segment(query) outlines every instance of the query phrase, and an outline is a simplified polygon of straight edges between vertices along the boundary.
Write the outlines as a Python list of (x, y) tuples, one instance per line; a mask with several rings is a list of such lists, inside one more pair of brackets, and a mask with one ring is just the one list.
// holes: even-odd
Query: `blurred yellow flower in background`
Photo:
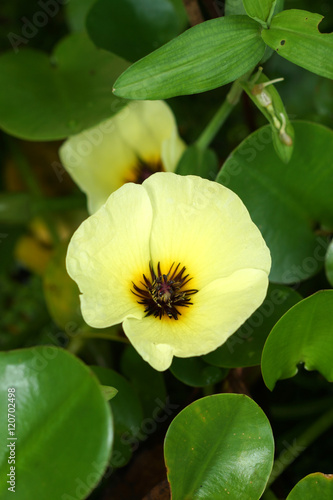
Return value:
[(71, 137), (62, 145), (59, 152), (62, 164), (88, 198), (88, 211), (93, 213), (104, 204), (111, 193), (127, 182), (141, 183), (151, 174), (158, 171), (174, 171), (186, 146), (179, 136), (174, 116), (168, 105), (163, 101), (133, 101), (113, 117), (93, 128)]
[(214, 350), (226, 341), (249, 316), (260, 306), (266, 295), (271, 262), (270, 253), (259, 231), (239, 197), (223, 185), (194, 176), (181, 176), (171, 173), (155, 173), (140, 185), (129, 183), (114, 192), (100, 209), (81, 224), (70, 242), (67, 255), (67, 271), (80, 287), (82, 315), (90, 326), (100, 328), (122, 323), (125, 334), (142, 357), (156, 369), (162, 371), (170, 366), (173, 356), (182, 357), (200, 356)]

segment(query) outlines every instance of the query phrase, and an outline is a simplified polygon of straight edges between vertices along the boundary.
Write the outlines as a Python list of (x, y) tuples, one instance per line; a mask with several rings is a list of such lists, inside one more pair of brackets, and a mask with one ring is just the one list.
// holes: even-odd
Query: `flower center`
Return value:
[(167, 274), (162, 274), (160, 263), (158, 263), (156, 275), (152, 265), (150, 263), (150, 280), (144, 274), (141, 283), (142, 289), (132, 282), (134, 290), (130, 291), (139, 298), (138, 303), (144, 305), (146, 316), (152, 315), (157, 318), (161, 319), (165, 315), (176, 320), (181, 313), (178, 308), (184, 307), (188, 307), (193, 304), (191, 301), (191, 296), (199, 291), (195, 289), (187, 289), (186, 286), (192, 278), (187, 274), (185, 275), (186, 267), (180, 269), (180, 262), (176, 267), (172, 264)]
[(164, 171), (163, 165), (162, 164), (161, 159), (157, 159), (153, 161), (147, 162), (141, 158), (137, 156), (137, 162), (133, 168), (132, 168), (131, 172), (125, 180), (125, 182), (133, 182), (137, 184), (142, 184), (148, 177), (154, 173)]

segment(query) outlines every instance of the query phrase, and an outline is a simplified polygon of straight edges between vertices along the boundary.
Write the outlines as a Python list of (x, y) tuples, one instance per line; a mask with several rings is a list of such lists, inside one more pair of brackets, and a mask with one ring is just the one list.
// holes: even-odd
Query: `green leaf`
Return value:
[(274, 85), (270, 85), (265, 87), (265, 83), (269, 82), (269, 79), (262, 73), (256, 78), (258, 74), (249, 82), (240, 82), (243, 88), (254, 103), (270, 123), (272, 128), (272, 132), (273, 144), (276, 152), (283, 162), (288, 163), (293, 153), (294, 131), (293, 127), (289, 120), (288, 116), (281, 98)]
[(270, 284), (265, 301), (239, 329), (220, 347), (213, 352), (206, 355), (202, 358), (207, 362), (215, 366), (231, 368), (243, 367), (260, 365), (262, 352), (266, 340), (271, 330), (278, 320), (293, 306), (303, 298), (292, 289), (279, 285)]
[(263, 22), (265, 23), (269, 18), (272, 11), (274, 11), (276, 0), (243, 0), (243, 2), (247, 15), (253, 19), (261, 23)]
[(270, 126), (261, 128), (247, 138), (232, 152), (218, 175), (217, 180), (238, 194), (248, 209), (253, 220), (262, 233), (271, 252), (272, 258), (271, 281), (282, 283), (294, 283), (311, 277), (321, 269), (325, 258), (327, 239), (317, 233), (318, 228), (333, 228), (333, 207), (331, 202), (333, 179), (332, 161), (333, 153), (333, 131), (320, 125), (306, 122), (293, 122), (295, 130), (295, 147), (290, 161), (287, 166), (276, 156), (272, 143)]
[(145, 362), (132, 346), (128, 346), (124, 352), (121, 361), (121, 368), (123, 373), (130, 381), (140, 399), (143, 409), (145, 417), (150, 417), (155, 414), (156, 407), (162, 408), (167, 400), (166, 392), (163, 375), (152, 368), (149, 364)]
[(176, 173), (182, 175), (197, 175), (210, 180), (214, 180), (218, 171), (218, 159), (216, 154), (213, 150), (209, 149), (203, 150), (195, 145), (192, 145), (186, 148), (177, 166)]
[(325, 474), (319, 472), (308, 475), (301, 480), (296, 485), (289, 494), (286, 500), (328, 500), (333, 498), (333, 478), (331, 474)]
[(271, 429), (267, 417), (254, 401), (244, 395), (232, 394), (219, 394), (197, 400), (177, 415), (170, 425), (165, 438), (165, 459), (173, 500), (191, 500), (200, 499), (219, 500), (224, 497), (233, 500), (255, 500), (259, 499), (265, 487), (272, 467), (274, 443)]
[(119, 77), (114, 86), (114, 94), (131, 99), (162, 99), (176, 96), (203, 92), (226, 84), (237, 79), (256, 65), (264, 54), (265, 46), (260, 37), (260, 25), (246, 16), (230, 16), (207, 21), (191, 28), (178, 37), (134, 64), (124, 73)]
[(333, 241), (332, 239), (328, 248), (325, 259), (325, 269), (327, 278), (330, 284), (333, 286)]
[(225, 11), (225, 16), (236, 15), (247, 15), (246, 11), (244, 7), (243, 2), (242, 0), (226, 0), (224, 9)]
[(94, 4), (87, 17), (87, 30), (92, 40), (97, 46), (110, 51), (130, 61), (136, 61), (161, 46), (181, 33), (185, 27), (187, 22), (185, 15), (179, 17), (174, 2), (170, 0), (142, 0), (138, 2), (134, 0), (98, 0)]
[(333, 290), (327, 290), (318, 292), (295, 305), (280, 319), (271, 332), (264, 347), (262, 357), (262, 372), (265, 384), (272, 391), (277, 380), (293, 377), (298, 371), (297, 367), (298, 363), (304, 363), (305, 368), (309, 370), (318, 370), (328, 381), (333, 381), (333, 367), (332, 363), (333, 355), (332, 335), (333, 331)]
[(113, 387), (104, 385), (101, 385), (101, 389), (102, 393), (103, 394), (106, 401), (110, 401), (112, 399), (117, 395), (118, 391), (118, 390)]
[(319, 75), (333, 79), (333, 33), (319, 33), (318, 26), (323, 18), (321, 15), (301, 10), (292, 9), (283, 11), (278, 14), (273, 18), (269, 30), (262, 30), (262, 38), (266, 44), (275, 50), (279, 55), (292, 62), (302, 67)]
[[(32, 348), (0, 353), (0, 387), (2, 407), (5, 408), (10, 388), (15, 390), (15, 436), (9, 436), (8, 430), (7, 412), (3, 411), (0, 422), (0, 433), (4, 441), (8, 436), (17, 440), (6, 440), (7, 444), (13, 442), (15, 449), (16, 490), (14, 495), (17, 500), (40, 499), (58, 500), (66, 495), (81, 499), (86, 498), (102, 477), (107, 465), (113, 439), (112, 418), (109, 406), (103, 396), (98, 382), (86, 365), (69, 353), (61, 349), (48, 346), (40, 346)], [(9, 448), (2, 446), (0, 453), (0, 468), (3, 479), (11, 471), (8, 462)], [(0, 498), (8, 498), (7, 484), (5, 480), (0, 483)]]
[(143, 419), (142, 408), (138, 397), (130, 383), (121, 375), (114, 370), (98, 366), (91, 366), (91, 368), (103, 386), (111, 386), (116, 388), (118, 392), (115, 398), (111, 400), (111, 405), (114, 421), (114, 438), (113, 453), (111, 459), (111, 465), (114, 467), (121, 467), (126, 465), (132, 454), (132, 446), (137, 441)]
[(211, 366), (199, 357), (193, 357), (191, 358), (174, 358), (170, 369), (173, 375), (182, 382), (190, 386), (197, 387), (203, 387), (217, 383), (227, 376), (228, 370), (222, 370), (215, 366)]
[(111, 86), (119, 74), (127, 67), (128, 63), (114, 55), (96, 48), (84, 33), (75, 33), (60, 41), (51, 57), (39, 51), (29, 49), (16, 53), (12, 51), (0, 56), (0, 127), (9, 134), (29, 140), (49, 140), (62, 139), (95, 125), (119, 111), (124, 104), (112, 95)]
[(93, 5), (97, 0), (71, 0), (65, 4), (65, 14), (67, 23), (71, 31), (77, 32), (75, 31), (81, 32), (85, 31), (86, 18), (89, 11)]

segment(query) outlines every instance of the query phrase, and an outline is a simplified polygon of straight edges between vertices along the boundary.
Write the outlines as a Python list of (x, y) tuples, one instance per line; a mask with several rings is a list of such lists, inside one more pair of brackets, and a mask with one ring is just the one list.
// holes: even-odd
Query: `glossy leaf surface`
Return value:
[(265, 47), (260, 35), (260, 25), (246, 16), (229, 16), (207, 21), (191, 28), (181, 35), (134, 64), (124, 73), (119, 77), (114, 86), (114, 94), (130, 99), (162, 99), (180, 95), (199, 93), (224, 85), (238, 78), (255, 66), (260, 60), (264, 53)]
[(316, 232), (320, 226), (333, 229), (333, 207), (331, 201), (333, 178), (332, 160), (333, 154), (333, 131), (320, 125), (306, 122), (293, 122), (295, 130), (295, 144), (293, 154), (288, 164), (283, 163), (276, 155), (272, 143), (270, 127), (263, 127), (248, 137), (232, 152), (218, 175), (217, 180), (238, 194), (247, 207), (253, 220), (261, 231), (271, 252), (272, 257), (271, 282), (292, 283), (304, 280), (318, 272), (324, 263), (327, 239)]
[[(92, 374), (88, 367), (72, 355), (61, 349), (48, 346), (40, 346), (32, 348), (0, 353), (0, 383), (1, 401), (7, 402), (8, 388), (15, 388), (15, 398), (16, 476), (17, 480), (15, 498), (22, 500), (29, 498), (58, 500), (66, 495), (81, 499), (85, 499), (101, 478), (108, 462), (113, 438), (112, 418), (109, 406), (105, 400), (97, 380)], [(9, 472), (7, 460), (9, 449), (2, 445), (0, 453), (0, 469), (3, 477)], [(4, 411), (0, 421), (0, 432), (3, 439), (10, 437), (8, 433), (7, 415)], [(7, 483), (2, 481), (0, 487), (0, 498), (7, 498)]]
[(112, 84), (120, 73), (127, 67), (128, 63), (116, 56), (96, 48), (84, 34), (76, 33), (62, 40), (56, 47), (51, 57), (42, 52), (30, 49), (14, 52), (7, 52), (0, 57), (0, 127), (9, 134), (29, 140), (49, 140), (62, 139), (87, 129), (118, 112), (124, 104), (112, 95)]
[(321, 15), (301, 10), (292, 9), (283, 11), (278, 14), (273, 18), (269, 30), (262, 30), (262, 38), (266, 44), (276, 51), (279, 55), (300, 66), (319, 75), (333, 79), (333, 33), (320, 33), (318, 26), (323, 17)]
[(220, 394), (203, 398), (194, 402), (177, 415), (170, 425), (165, 438), (165, 458), (173, 500), (202, 499), (219, 500), (224, 497), (233, 500), (258, 500), (264, 489), (272, 467), (274, 448), (272, 432), (267, 418), (254, 401), (244, 395), (232, 394)]
[(307, 370), (317, 370), (329, 381), (333, 381), (333, 367), (332, 363), (333, 353), (332, 335), (333, 331), (333, 290), (327, 290), (318, 292), (298, 303), (285, 314), (274, 327), (269, 336), (264, 347), (262, 357), (262, 372), (265, 383), (269, 389), (273, 390), (277, 380), (289, 378), (295, 375), (298, 370), (297, 365), (302, 362)]

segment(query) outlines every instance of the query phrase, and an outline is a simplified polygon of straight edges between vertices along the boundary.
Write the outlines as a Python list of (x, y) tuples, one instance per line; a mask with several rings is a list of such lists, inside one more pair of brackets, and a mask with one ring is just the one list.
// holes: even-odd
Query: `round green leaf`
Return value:
[[(16, 487), (14, 496), (18, 500), (34, 499), (67, 500), (71, 498), (84, 499), (100, 480), (107, 466), (112, 444), (112, 418), (109, 406), (103, 396), (97, 380), (86, 365), (69, 353), (61, 349), (48, 346), (40, 346), (33, 348), (0, 353), (0, 390), (3, 410), (0, 422), (0, 433), (3, 445), (0, 452), (0, 467), (2, 478), (11, 471), (8, 459), (10, 449), (5, 444), (13, 443), (12, 448), (15, 454)], [(15, 394), (15, 423), (14, 436), (9, 435), (7, 416), (7, 402), (8, 394)], [(0, 498), (6, 498), (8, 484), (1, 480), (0, 489)], [(16, 392), (8, 391), (9, 387)]]
[(97, 46), (110, 51), (130, 61), (134, 61), (146, 55), (178, 35), (185, 27), (186, 18), (178, 16), (176, 8), (171, 0), (140, 0), (140, 3), (135, 0), (98, 0), (90, 10), (86, 21), (88, 33), (93, 41)]
[(270, 284), (265, 301), (238, 330), (220, 347), (213, 352), (208, 354), (203, 357), (205, 361), (215, 366), (233, 368), (260, 365), (262, 352), (266, 340), (271, 330), (278, 320), (293, 306), (303, 298), (292, 289), (279, 285)]
[(326, 254), (325, 263), (326, 276), (330, 284), (333, 286), (333, 240), (332, 240), (329, 246)]
[(297, 483), (288, 496), (286, 500), (331, 500), (333, 497), (333, 478), (332, 474), (314, 473), (307, 476)]
[(332, 342), (333, 326), (333, 290), (327, 290), (318, 292), (295, 305), (280, 319), (271, 332), (264, 347), (262, 357), (262, 372), (265, 383), (272, 391), (277, 380), (292, 377), (298, 372), (297, 367), (298, 363), (304, 363), (306, 370), (319, 370), (327, 380), (333, 381), (333, 346)]
[(268, 419), (256, 403), (245, 395), (231, 394), (212, 395), (194, 402), (177, 415), (168, 429), (165, 440), (165, 459), (173, 500), (193, 500), (200, 499), (219, 500), (224, 497), (233, 500), (256, 500), (260, 498), (269, 477), (273, 462), (274, 446), (273, 436)]
[(265, 51), (265, 46), (260, 35), (260, 25), (246, 16), (228, 16), (204, 22), (191, 28), (155, 51), (135, 63), (119, 77), (114, 86), (115, 95), (131, 99), (163, 99), (175, 96), (198, 93), (213, 89), (233, 81), (254, 67), (261, 59)]
[(227, 370), (223, 370), (215, 366), (211, 366), (199, 357), (194, 357), (190, 358), (174, 358), (170, 370), (175, 377), (187, 385), (195, 387), (202, 387), (216, 383), (222, 380), (226, 376), (228, 372)]
[(118, 76), (129, 64), (115, 55), (96, 48), (84, 33), (75, 33), (60, 41), (51, 57), (39, 51), (29, 49), (16, 52), (8, 52), (0, 57), (0, 127), (11, 135), (30, 140), (49, 140), (62, 139), (86, 129), (111, 116), (120, 110), (124, 103), (112, 96), (112, 84)]
[(248, 137), (232, 152), (218, 175), (217, 180), (238, 194), (247, 207), (255, 224), (259, 227), (271, 252), (272, 257), (271, 282), (292, 283), (307, 279), (317, 273), (323, 265), (328, 239), (316, 234), (318, 227), (333, 228), (333, 206), (331, 201), (333, 181), (332, 159), (333, 155), (333, 131), (321, 125), (307, 122), (293, 122), (295, 133), (295, 142), (294, 151), (290, 161), (287, 165), (276, 156), (272, 143), (270, 127), (263, 127)]

